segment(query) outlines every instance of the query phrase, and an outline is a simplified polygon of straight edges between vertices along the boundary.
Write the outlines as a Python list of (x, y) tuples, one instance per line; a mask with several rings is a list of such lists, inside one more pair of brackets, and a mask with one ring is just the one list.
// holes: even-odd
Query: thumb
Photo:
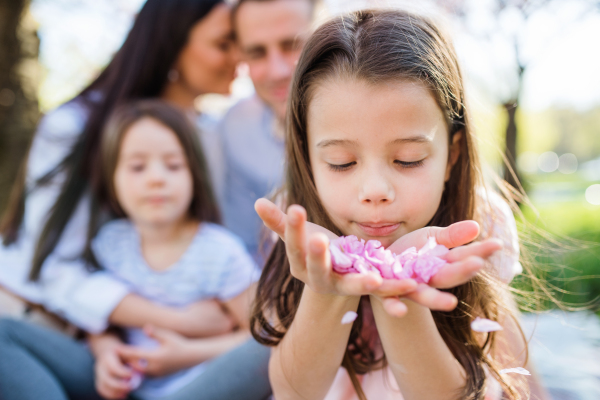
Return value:
[(287, 217), (285, 213), (278, 208), (274, 203), (264, 198), (260, 198), (255, 203), (255, 210), (266, 226), (280, 236), (284, 240), (286, 221)]

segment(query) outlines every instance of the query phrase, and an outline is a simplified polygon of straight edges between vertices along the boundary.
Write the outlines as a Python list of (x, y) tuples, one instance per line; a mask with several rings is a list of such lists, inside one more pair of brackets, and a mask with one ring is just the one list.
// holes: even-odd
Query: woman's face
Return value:
[(355, 235), (366, 240), (377, 239), (386, 247), (405, 234), (425, 226), (438, 210), (445, 182), (449, 178), (451, 167), (459, 156), (458, 138), (449, 147), (447, 125), (443, 114), (431, 92), (423, 84), (407, 81), (373, 84), (350, 79), (338, 79), (325, 82), (316, 88), (308, 110), (308, 142), (310, 162), (319, 198), (335, 225), (346, 235)]
[(207, 93), (214, 93), (225, 94), (229, 93), (229, 87), (235, 76), (236, 62), (235, 52), (233, 46), (233, 37), (230, 16), (230, 8), (224, 4), (219, 4), (204, 18), (195, 24), (190, 31), (188, 41), (180, 53), (173, 68), (178, 72), (177, 79), (168, 83), (185, 86), (195, 96)]

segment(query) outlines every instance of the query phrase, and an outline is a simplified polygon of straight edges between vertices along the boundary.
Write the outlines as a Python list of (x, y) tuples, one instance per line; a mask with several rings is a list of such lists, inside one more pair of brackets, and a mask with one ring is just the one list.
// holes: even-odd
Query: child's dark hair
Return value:
[[(287, 113), (286, 148), (288, 161), (285, 194), (286, 204), (299, 204), (307, 210), (308, 220), (341, 235), (340, 230), (334, 225), (319, 198), (310, 166), (307, 133), (307, 117), (310, 101), (317, 87), (326, 80), (358, 80), (374, 85), (400, 80), (419, 82), (429, 89), (446, 117), (449, 144), (460, 133), (460, 155), (446, 183), (438, 210), (428, 225), (444, 227), (459, 221), (473, 219), (481, 221), (480, 201), (476, 192), (478, 187), (483, 187), (480, 165), (465, 103), (463, 81), (455, 52), (450, 41), (436, 25), (427, 18), (400, 10), (365, 10), (334, 18), (317, 29), (308, 41), (299, 60), (292, 84), (289, 107)], [(510, 317), (510, 312), (503, 302), (503, 287), (490, 274), (482, 273), (466, 284), (448, 290), (458, 298), (458, 307), (450, 312), (432, 312), (436, 325), (447, 345), (466, 372), (466, 384), (461, 392), (454, 395), (461, 399), (484, 399), (486, 378), (485, 364), (512, 398), (518, 398), (517, 389), (523, 378), (509, 378), (498, 373), (500, 365), (490, 352), (494, 344), (494, 332), (480, 337), (470, 329), (470, 322), (476, 316), (497, 320), (501, 315)], [(273, 346), (280, 342), (291, 325), (299, 304), (304, 284), (291, 275), (284, 243), (279, 240), (266, 264), (259, 282), (251, 326), (253, 335), (259, 342)], [(347, 369), (360, 398), (365, 398), (356, 375), (366, 373), (385, 364), (385, 359), (379, 359), (361, 336), (362, 316), (359, 307), (359, 316), (353, 325), (343, 365)], [(279, 323), (274, 326), (273, 316)], [(515, 362), (507, 359), (502, 362)]]

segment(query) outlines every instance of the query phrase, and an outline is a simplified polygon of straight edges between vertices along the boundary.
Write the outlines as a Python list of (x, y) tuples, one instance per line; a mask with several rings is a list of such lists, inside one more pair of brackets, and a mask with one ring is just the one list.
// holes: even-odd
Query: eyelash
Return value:
[[(425, 160), (421, 160), (412, 162), (404, 162), (399, 160), (395, 160), (394, 163), (398, 164), (402, 168), (408, 169), (411, 168), (416, 168), (422, 166)], [(330, 169), (335, 172), (341, 172), (346, 170), (353, 166), (357, 162), (351, 162), (349, 163), (340, 165), (328, 164)]]
[(411, 162), (405, 162), (398, 160), (393, 161), (398, 164), (403, 168), (416, 168), (422, 166), (424, 162), (424, 160), (422, 160)]

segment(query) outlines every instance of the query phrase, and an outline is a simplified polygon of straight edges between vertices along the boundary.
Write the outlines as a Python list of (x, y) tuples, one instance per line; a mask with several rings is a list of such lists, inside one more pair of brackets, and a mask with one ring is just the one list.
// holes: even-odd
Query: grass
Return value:
[[(528, 224), (523, 224), (521, 229), (524, 240), (524, 259), (529, 259), (534, 275), (544, 281), (545, 285), (564, 306), (590, 308), (600, 314), (600, 207), (589, 204), (584, 198), (585, 189), (594, 182), (585, 181), (574, 176), (565, 176), (561, 174), (547, 174), (527, 178), (531, 184), (531, 197), (536, 209), (524, 208), (523, 212)], [(536, 305), (532, 303), (533, 280), (525, 275), (515, 279), (513, 287), (528, 292), (523, 301), (527, 308), (537, 308), (548, 309), (558, 307), (547, 299), (543, 299)], [(554, 197), (559, 199), (555, 201), (547, 200), (543, 194), (546, 188), (555, 191)], [(531, 226), (541, 231), (532, 234)]]

